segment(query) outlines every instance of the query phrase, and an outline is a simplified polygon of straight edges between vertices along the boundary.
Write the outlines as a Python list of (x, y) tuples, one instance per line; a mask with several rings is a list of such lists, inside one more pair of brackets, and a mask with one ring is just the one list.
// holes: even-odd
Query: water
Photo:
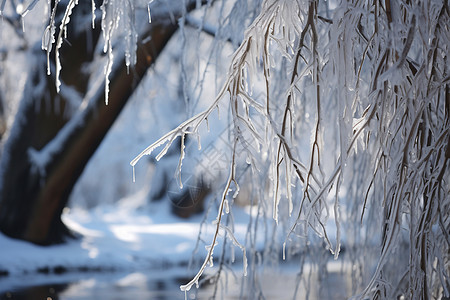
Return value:
[(7, 277), (0, 280), (0, 300), (12, 299), (31, 300), (48, 300), (63, 299), (72, 300), (109, 299), (113, 300), (130, 299), (184, 299), (184, 294), (180, 292), (179, 285), (185, 282), (188, 279), (178, 277), (176, 273), (181, 274), (180, 270), (156, 270), (152, 272), (98, 272), (67, 274), (58, 275), (50, 274), (28, 275), (12, 278)]
[[(185, 299), (184, 293), (180, 291), (179, 286), (188, 282), (192, 277), (186, 276), (186, 269), (180, 268), (171, 268), (171, 269), (140, 272), (104, 272), (92, 273), (24, 275), (18, 278), (6, 277), (0, 278), (0, 300), (14, 299), (27, 300), (54, 300), (58, 299), (71, 300), (84, 300), (105, 299), (109, 300), (148, 299), (162, 300)], [(290, 266), (284, 266), (275, 270), (269, 269), (258, 273), (258, 283), (266, 299), (273, 300), (280, 299), (292, 299), (297, 285), (296, 267)], [(314, 288), (317, 275), (313, 272), (311, 278), (313, 287), (309, 292), (309, 299), (347, 299), (350, 287), (349, 278), (336, 270), (329, 273), (327, 281), (328, 289), (320, 293)], [(217, 290), (218, 299), (231, 300), (240, 298), (240, 275), (228, 270), (227, 277), (223, 276)], [(215, 284), (204, 284), (198, 291), (194, 287), (187, 295), (187, 299), (210, 299), (214, 292)], [(307, 290), (303, 281), (299, 286), (296, 299), (306, 299)]]

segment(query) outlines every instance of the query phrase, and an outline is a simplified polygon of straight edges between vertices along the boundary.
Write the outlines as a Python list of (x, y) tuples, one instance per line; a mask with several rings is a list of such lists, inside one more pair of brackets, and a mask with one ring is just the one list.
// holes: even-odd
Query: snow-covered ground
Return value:
[[(63, 221), (79, 237), (64, 244), (47, 247), (42, 247), (0, 235), (0, 270), (5, 276), (0, 277), (0, 291), (42, 283), (48, 281), (68, 280), (65, 276), (80, 277), (79, 273), (100, 273), (124, 273), (156, 271), (177, 268), (180, 276), (187, 278), (196, 270), (187, 267), (192, 257), (198, 240), (200, 227), (204, 217), (200, 214), (189, 219), (182, 219), (175, 216), (170, 212), (171, 204), (167, 199), (142, 206), (146, 198), (138, 195), (131, 199), (125, 199), (114, 205), (104, 205), (88, 211), (74, 208), (63, 213)], [(205, 242), (201, 242), (194, 256), (200, 260), (206, 255), (205, 243), (209, 243), (213, 227), (209, 219), (202, 227), (202, 237)], [(236, 215), (237, 222), (235, 228), (237, 239), (243, 239), (246, 229), (247, 214), (238, 208)]]

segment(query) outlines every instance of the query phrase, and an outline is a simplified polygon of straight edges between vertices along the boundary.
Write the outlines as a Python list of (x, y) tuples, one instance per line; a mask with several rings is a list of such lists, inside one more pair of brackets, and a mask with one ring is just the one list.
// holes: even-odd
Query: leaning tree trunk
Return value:
[[(43, 245), (62, 242), (69, 232), (61, 220), (61, 213), (75, 184), (87, 163), (92, 156), (128, 100), (136, 86), (164, 48), (166, 44), (177, 28), (176, 24), (152, 25), (146, 35), (152, 35), (149, 42), (138, 45), (137, 54), (137, 62), (133, 70), (128, 73), (123, 61), (110, 75), (110, 84), (109, 105), (105, 105), (104, 85), (98, 89), (88, 101), (89, 105), (84, 111), (74, 115), (69, 121), (64, 118), (64, 97), (55, 93), (53, 79), (42, 74), (46, 67), (45, 54), (37, 52), (37, 63), (27, 83), (18, 114), (3, 152), (0, 173), (0, 229), (5, 235)], [(85, 94), (87, 78), (80, 81), (82, 63), (92, 59), (92, 53), (83, 52), (82, 47), (76, 47), (68, 50), (67, 60), (78, 61), (64, 65), (62, 79), (66, 84), (72, 81), (74, 88)], [(73, 45), (83, 45), (83, 39), (74, 41)], [(64, 61), (65, 49), (61, 49), (61, 56)], [(57, 100), (61, 106), (56, 110)]]

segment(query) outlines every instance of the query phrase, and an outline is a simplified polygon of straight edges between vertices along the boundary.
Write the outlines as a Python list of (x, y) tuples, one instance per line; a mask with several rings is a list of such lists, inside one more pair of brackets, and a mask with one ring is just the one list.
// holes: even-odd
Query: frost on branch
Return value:
[[(343, 242), (349, 251), (355, 270), (350, 271), (355, 279), (357, 270), (365, 275), (352, 288), (353, 294), (376, 295), (389, 299), (400, 297), (438, 298), (442, 295), (449, 297), (448, 251), (450, 218), (445, 212), (449, 209), (450, 110), (448, 66), (448, 6), (441, 1), (431, 1), (424, 5), (417, 1), (352, 1), (339, 4), (332, 1), (263, 1), (260, 13), (246, 31), (244, 38), (233, 55), (226, 80), (217, 96), (206, 110), (184, 122), (143, 151), (130, 163), (134, 166), (142, 156), (150, 153), (160, 146), (165, 146), (156, 158), (163, 156), (176, 137), (199, 133), (199, 126), (212, 117), (212, 110), (228, 104), (231, 116), (232, 163), (220, 206), (222, 211), (230, 184), (237, 183), (233, 175), (242, 155), (256, 173), (266, 169), (270, 180), (270, 187), (261, 186), (259, 206), (271, 202), (270, 211), (275, 222), (287, 222), (291, 228), (286, 234), (286, 245), (298, 246), (297, 237), (312, 239), (312, 233), (320, 237), (325, 246), (337, 260)], [(211, 250), (193, 282), (197, 282), (212, 254)], [(376, 262), (372, 266), (367, 254)]]

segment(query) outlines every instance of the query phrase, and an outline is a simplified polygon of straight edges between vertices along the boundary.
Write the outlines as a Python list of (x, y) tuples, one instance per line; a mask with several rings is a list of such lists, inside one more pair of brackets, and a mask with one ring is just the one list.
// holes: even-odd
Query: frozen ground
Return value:
[[(95, 272), (147, 272), (153, 270), (166, 270), (172, 268), (178, 268), (179, 276), (186, 277), (192, 276), (193, 271), (189, 272), (187, 267), (197, 243), (200, 226), (203, 218), (202, 213), (187, 220), (179, 218), (170, 213), (170, 201), (161, 201), (145, 206), (141, 206), (143, 199), (136, 198), (124, 200), (114, 205), (103, 205), (89, 211), (74, 208), (65, 212), (62, 217), (67, 226), (80, 237), (69, 241), (65, 244), (47, 247), (42, 247), (16, 240), (0, 235), (0, 270), (4, 276), (0, 276), (0, 291), (33, 284), (32, 280), (38, 280), (34, 284), (43, 283), (38, 281), (58, 280), (59, 275), (79, 277), (78, 273)], [(240, 209), (236, 214), (238, 221), (235, 228), (237, 238), (243, 239), (246, 229), (245, 221), (248, 215)], [(202, 228), (202, 238), (208, 243), (212, 234), (212, 226), (209, 220)], [(200, 259), (207, 253), (202, 242), (194, 256)]]

